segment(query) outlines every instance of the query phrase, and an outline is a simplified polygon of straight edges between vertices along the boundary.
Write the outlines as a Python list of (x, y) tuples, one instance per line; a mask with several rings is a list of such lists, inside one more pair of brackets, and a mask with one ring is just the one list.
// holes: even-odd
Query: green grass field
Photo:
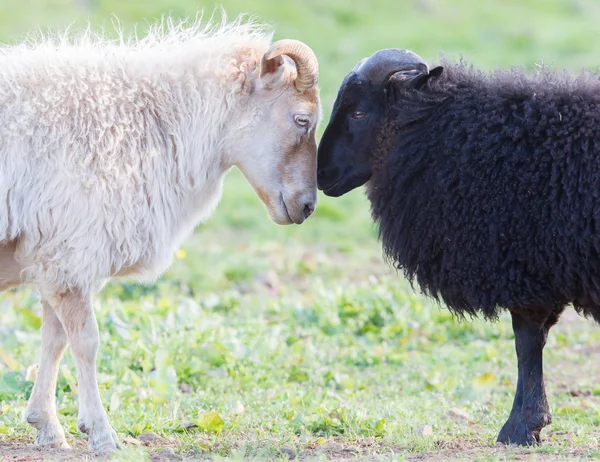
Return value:
[[(509, 414), (516, 380), (516, 362), (510, 325), (505, 315), (497, 324), (472, 319), (458, 323), (445, 309), (419, 295), (384, 263), (362, 191), (355, 191), (337, 200), (321, 197), (316, 213), (301, 227), (278, 227), (270, 222), (264, 209), (238, 171), (229, 174), (222, 203), (213, 217), (200, 226), (178, 254), (171, 269), (157, 283), (145, 286), (115, 281), (96, 300), (102, 343), (99, 358), (100, 389), (112, 423), (125, 447), (112, 458), (120, 460), (174, 457), (249, 459), (308, 458), (484, 459), (600, 457), (600, 362), (600, 330), (590, 322), (568, 315), (552, 332), (546, 349), (546, 380), (555, 422), (542, 433), (544, 444), (536, 449), (494, 447), (495, 436)], [(339, 83), (358, 60), (382, 47), (410, 48), (434, 63), (442, 52), (486, 69), (517, 64), (532, 69), (539, 61), (575, 71), (600, 65), (598, 34), (600, 3), (594, 0), (455, 0), (373, 0), (229, 0), (221, 2), (231, 18), (246, 11), (275, 26), (276, 38), (298, 38), (312, 46), (320, 59), (323, 109), (327, 118)], [(77, 429), (77, 390), (73, 360), (68, 351), (62, 364), (57, 393), (60, 416), (75, 452), (39, 452), (25, 446), (33, 442), (35, 431), (20, 421), (32, 384), (28, 379), (39, 355), (40, 304), (35, 292), (23, 289), (0, 294), (0, 459), (17, 460), (84, 458), (85, 441)], [(194, 17), (202, 8), (210, 15), (215, 3), (189, 0), (2, 0), (0, 7), (0, 40), (12, 44), (37, 27), (91, 24), (109, 29), (113, 12), (129, 32), (165, 14)]]

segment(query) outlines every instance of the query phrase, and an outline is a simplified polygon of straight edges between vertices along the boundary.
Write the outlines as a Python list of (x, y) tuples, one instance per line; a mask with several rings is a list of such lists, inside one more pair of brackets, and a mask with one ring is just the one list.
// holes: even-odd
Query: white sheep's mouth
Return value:
[(279, 195), (279, 200), (281, 207), (281, 208), (285, 213), (286, 216), (288, 220), (288, 224), (295, 223), (296, 223), (291, 217), (284, 199), (283, 194), (281, 191)]

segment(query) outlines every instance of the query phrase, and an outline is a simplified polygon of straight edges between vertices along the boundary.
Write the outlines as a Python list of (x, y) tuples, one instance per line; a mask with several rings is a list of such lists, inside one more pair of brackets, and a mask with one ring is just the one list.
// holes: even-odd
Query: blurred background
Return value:
[[(270, 222), (263, 207), (238, 171), (229, 173), (221, 206), (178, 251), (173, 267), (157, 282), (143, 286), (127, 281), (112, 282), (98, 299), (98, 319), (101, 326), (100, 385), (113, 424), (119, 435), (137, 437), (148, 430), (173, 439), (179, 451), (268, 456), (284, 446), (294, 451), (336, 450), (416, 452), (489, 447), (509, 411), (516, 380), (516, 365), (510, 323), (505, 315), (498, 325), (475, 320), (458, 324), (445, 309), (415, 293), (384, 261), (362, 189), (335, 200), (320, 195), (317, 211), (303, 226), (279, 227)], [(600, 1), (590, 0), (222, 0), (229, 19), (246, 12), (275, 27), (275, 38), (296, 38), (313, 47), (320, 62), (324, 129), (341, 80), (360, 59), (383, 47), (410, 48), (434, 65), (442, 52), (453, 59), (463, 58), (483, 69), (519, 65), (531, 70), (540, 62), (575, 72), (600, 66)], [(547, 434), (557, 434), (550, 451), (566, 451), (595, 446), (600, 418), (600, 365), (591, 354), (600, 343), (600, 331), (590, 323), (567, 319), (552, 332), (546, 351), (550, 402), (558, 417)], [(88, 22), (111, 35), (115, 15), (126, 32), (143, 33), (148, 24), (165, 15), (194, 18), (200, 10), (209, 18), (218, 4), (199, 0), (0, 0), (0, 42), (19, 43), (30, 31), (84, 27)], [(31, 389), (39, 345), (40, 307), (36, 293), (24, 289), (0, 294), (0, 438), (32, 438), (32, 430), (20, 422), (20, 413)], [(69, 354), (61, 367), (57, 394), (63, 422), (76, 438), (76, 386), (72, 359)], [(452, 408), (466, 409), (473, 419), (445, 419)], [(208, 425), (202, 416), (208, 411), (217, 411), (224, 424)], [(207, 434), (181, 433), (182, 424), (191, 421)], [(433, 434), (418, 429), (433, 426)]]

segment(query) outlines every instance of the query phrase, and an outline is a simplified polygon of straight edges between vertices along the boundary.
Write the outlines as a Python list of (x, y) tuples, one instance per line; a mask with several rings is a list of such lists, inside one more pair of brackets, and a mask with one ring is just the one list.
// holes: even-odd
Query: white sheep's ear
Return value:
[(260, 71), (259, 78), (265, 87), (271, 87), (282, 81), (285, 68), (285, 61), (282, 55), (267, 59), (266, 55), (262, 57), (260, 65)]

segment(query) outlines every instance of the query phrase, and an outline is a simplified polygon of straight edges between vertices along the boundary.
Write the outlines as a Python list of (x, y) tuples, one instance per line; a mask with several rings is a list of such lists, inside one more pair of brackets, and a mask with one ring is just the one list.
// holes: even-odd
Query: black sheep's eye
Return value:
[(352, 113), (352, 118), (357, 119), (363, 119), (366, 117), (366, 113), (362, 111), (356, 111)]

